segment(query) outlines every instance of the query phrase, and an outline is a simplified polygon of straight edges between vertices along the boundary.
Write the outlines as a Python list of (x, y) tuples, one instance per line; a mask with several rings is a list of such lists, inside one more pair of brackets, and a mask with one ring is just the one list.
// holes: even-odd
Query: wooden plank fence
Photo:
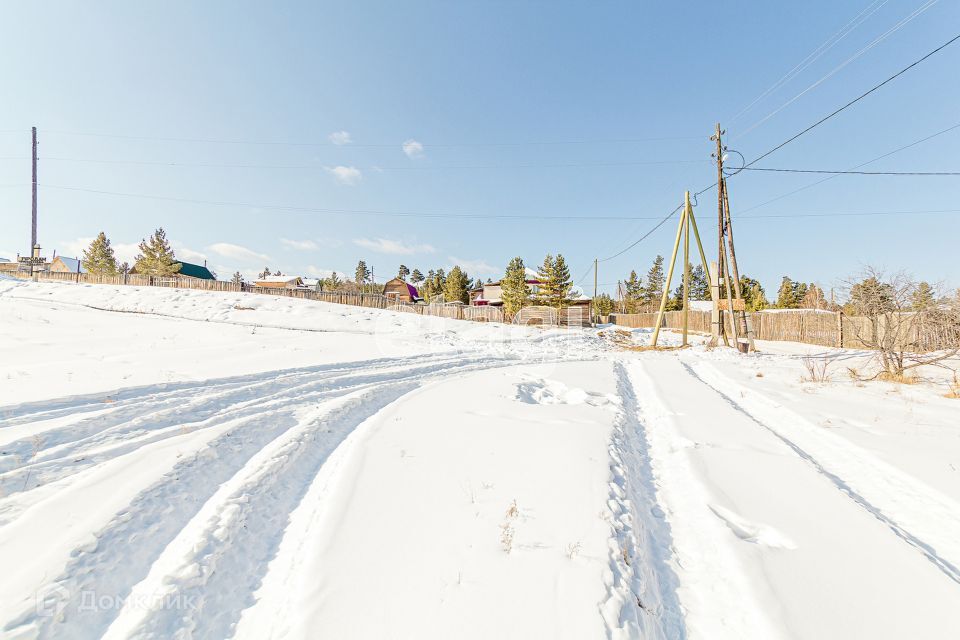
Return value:
[[(857, 337), (870, 335), (870, 319), (865, 317), (848, 316), (842, 313), (804, 309), (750, 312), (756, 338), (760, 340), (779, 341), (791, 341), (824, 346), (863, 349), (870, 348)], [(926, 327), (919, 325), (914, 335), (902, 338), (918, 345), (920, 351), (931, 351), (950, 348), (960, 344), (960, 328)], [(657, 313), (640, 313), (636, 314), (611, 314), (610, 320), (613, 324), (633, 328), (653, 328), (656, 323)], [(707, 334), (711, 333), (710, 312), (690, 310), (688, 326), (690, 331)], [(682, 311), (665, 312), (661, 328), (682, 329)], [(725, 314), (728, 335), (733, 335), (729, 324), (729, 314)]]

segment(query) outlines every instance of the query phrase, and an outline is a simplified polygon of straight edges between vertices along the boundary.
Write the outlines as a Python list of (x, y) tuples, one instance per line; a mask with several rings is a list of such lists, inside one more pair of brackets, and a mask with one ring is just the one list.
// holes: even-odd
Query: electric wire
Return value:
[(732, 124), (761, 100), (783, 86), (812, 64), (886, 4), (890, 0), (875, 0), (856, 16), (795, 66), (732, 117), (726, 120)]
[(749, 167), (772, 154), (847, 109), (907, 72), (960, 39), (960, 33), (902, 69), (832, 112), (746, 164), (743, 168)]
[(938, 2), (938, 0), (927, 0), (924, 4), (894, 26), (853, 55), (783, 104), (736, 135), (731, 141), (734, 141), (743, 137), (773, 117), (794, 102), (830, 78), (873, 48)]
[(852, 175), (873, 176), (960, 176), (960, 172), (925, 172), (915, 171), (911, 172), (897, 171), (867, 171), (845, 170), (823, 170), (780, 168), (754, 167), (744, 167), (742, 170), (764, 172), (795, 173), (812, 174)]

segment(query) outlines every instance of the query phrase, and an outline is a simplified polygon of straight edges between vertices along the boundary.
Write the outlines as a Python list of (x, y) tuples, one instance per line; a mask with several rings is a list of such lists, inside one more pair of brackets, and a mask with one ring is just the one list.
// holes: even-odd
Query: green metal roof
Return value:
[(216, 280), (213, 274), (207, 267), (186, 262), (180, 261), (181, 268), (178, 274), (201, 279)]

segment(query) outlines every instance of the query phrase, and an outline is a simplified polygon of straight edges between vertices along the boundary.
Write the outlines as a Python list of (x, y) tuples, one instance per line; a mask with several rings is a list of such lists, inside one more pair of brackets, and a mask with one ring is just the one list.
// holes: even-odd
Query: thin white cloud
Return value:
[(351, 186), (358, 184), (362, 178), (362, 174), (360, 170), (352, 166), (337, 166), (331, 168), (327, 166), (326, 170), (337, 179), (340, 183)]
[(493, 266), (481, 259), (472, 260), (459, 258), (454, 256), (448, 256), (448, 259), (451, 263), (450, 267), (458, 265), (469, 274), (473, 276), (486, 275), (491, 275), (502, 272), (504, 269)]
[(402, 144), (402, 150), (409, 158), (414, 159), (423, 157), (424, 153), (424, 148), (423, 144), (414, 139), (409, 139)]
[(291, 248), (299, 250), (315, 250), (319, 248), (319, 245), (314, 241), (309, 239), (301, 240), (281, 238), (281, 243)]
[(350, 144), (352, 140), (350, 133), (344, 130), (331, 133), (328, 137), (331, 143), (339, 146), (344, 145)]
[(254, 251), (248, 248), (234, 244), (220, 242), (222, 243), (215, 243), (207, 247), (208, 250), (220, 256), (240, 261), (255, 262), (266, 262), (270, 260), (269, 256)]
[(345, 272), (341, 270), (319, 268), (312, 265), (305, 268), (305, 275), (314, 278), (329, 278), (335, 271), (342, 280)]
[(354, 244), (363, 248), (379, 253), (398, 255), (410, 255), (420, 253), (432, 253), (436, 251), (434, 247), (428, 244), (406, 244), (399, 241), (383, 238), (361, 238), (353, 240)]
[[(91, 237), (81, 237), (70, 241), (60, 241), (60, 248), (57, 253), (64, 256), (82, 258), (84, 252), (95, 238)], [(118, 263), (126, 262), (131, 265), (135, 262), (135, 258), (139, 253), (139, 243), (116, 243), (110, 242)], [(179, 255), (179, 249), (174, 252)]]
[(196, 264), (203, 264), (208, 260), (208, 256), (202, 252), (196, 251), (182, 245), (176, 245), (174, 248), (174, 252), (178, 260), (180, 260)]

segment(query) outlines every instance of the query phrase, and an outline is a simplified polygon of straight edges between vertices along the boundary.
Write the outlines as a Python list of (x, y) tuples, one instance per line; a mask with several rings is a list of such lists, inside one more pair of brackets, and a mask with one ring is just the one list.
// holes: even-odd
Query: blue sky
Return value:
[[(608, 0), (570, 2), (469, 0), (354, 2), (44, 2), (7, 4), (0, 26), (0, 71), (5, 87), (0, 113), (0, 254), (11, 258), (29, 244), (29, 126), (37, 125), (40, 137), (40, 240), (46, 251), (76, 255), (84, 241), (104, 229), (123, 255), (157, 226), (165, 227), (181, 259), (208, 262), (224, 277), (238, 269), (249, 275), (266, 266), (296, 274), (350, 273), (362, 257), (380, 279), (403, 263), (422, 270), (462, 263), (472, 275), (497, 277), (514, 254), (535, 266), (547, 252), (563, 252), (578, 280), (596, 257), (609, 257), (640, 236), (682, 199), (683, 189), (698, 190), (715, 179), (709, 136), (718, 119), (728, 129), (728, 145), (752, 159), (957, 34), (960, 6), (952, 0), (663, 3)], [(960, 213), (928, 213), (959, 208), (960, 179), (843, 176), (765, 204), (823, 177), (751, 173), (729, 181), (741, 269), (774, 293), (782, 274), (831, 287), (866, 263), (910, 271), (922, 278), (959, 286), (955, 259)], [(959, 123), (958, 43), (760, 163), (768, 167), (846, 169)], [(874, 170), (960, 171), (960, 128), (865, 167)], [(606, 291), (633, 268), (644, 274), (655, 254), (670, 252), (675, 221), (620, 257), (601, 263), (600, 281)], [(740, 114), (741, 110), (860, 14), (862, 21), (796, 76)], [(697, 212), (711, 257), (715, 250), (715, 192), (701, 196)], [(883, 39), (792, 102), (785, 104), (886, 33)], [(831, 214), (893, 211), (928, 212), (867, 217)]]

